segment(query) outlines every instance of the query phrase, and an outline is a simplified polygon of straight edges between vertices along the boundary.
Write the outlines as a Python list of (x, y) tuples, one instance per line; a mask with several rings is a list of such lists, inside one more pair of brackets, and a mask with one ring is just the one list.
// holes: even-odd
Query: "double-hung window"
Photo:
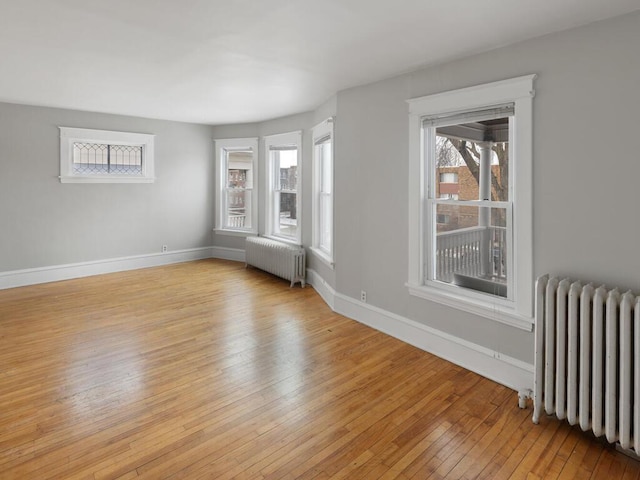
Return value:
[(301, 230), (300, 175), (301, 132), (293, 132), (265, 137), (265, 151), (267, 167), (267, 183), (266, 234), (286, 241), (301, 244)]
[(312, 223), (313, 233), (312, 250), (323, 260), (333, 266), (333, 120), (331, 118), (314, 127), (312, 132), (313, 142), (313, 188), (312, 209), (313, 219)]
[(258, 210), (256, 186), (258, 140), (254, 138), (240, 138), (215, 140), (216, 154), (216, 173), (217, 177), (216, 188), (217, 207), (216, 212), (216, 230), (220, 233), (238, 234), (257, 233), (257, 214)]
[(65, 183), (150, 183), (154, 181), (154, 135), (146, 134), (65, 127), (60, 127), (60, 182)]
[(532, 230), (531, 225), (532, 117), (533, 75), (410, 100), (410, 133), (411, 147), (409, 191), (410, 201), (409, 253), (410, 271), (408, 286), (412, 294), (529, 330), (532, 323)]

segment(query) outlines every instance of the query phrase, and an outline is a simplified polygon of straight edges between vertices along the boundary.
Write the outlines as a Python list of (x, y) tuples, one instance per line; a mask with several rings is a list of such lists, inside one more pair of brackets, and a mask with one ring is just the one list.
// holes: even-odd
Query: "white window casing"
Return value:
[[(265, 182), (265, 235), (289, 243), (300, 245), (302, 240), (301, 232), (302, 226), (302, 207), (301, 203), (302, 163), (301, 159), (302, 147), (302, 131), (272, 135), (264, 137), (264, 153), (266, 169)], [(283, 200), (288, 202), (289, 211), (283, 210)], [(291, 201), (295, 195), (295, 201)]]
[[(409, 272), (407, 285), (409, 294), (530, 331), (533, 325), (532, 183), (532, 106), (534, 94), (533, 85), (535, 74), (451, 91), (409, 100), (410, 155), (409, 168), (409, 242), (408, 246)], [(496, 117), (505, 116), (501, 112), (505, 105), (512, 105), (513, 113), (509, 123), (509, 202), (481, 201), (468, 202), (429, 198), (435, 171), (429, 172), (430, 144), (428, 137), (442, 118), (455, 118), (457, 122), (473, 122), (477, 112), (482, 111), (485, 119), (489, 109), (496, 109)], [(511, 259), (507, 269), (509, 277), (507, 298), (433, 280), (431, 273), (433, 259), (429, 258), (435, 236), (432, 229), (437, 220), (435, 205), (447, 203), (490, 208), (504, 208), (509, 228), (508, 249)]]
[(312, 128), (313, 168), (312, 183), (313, 187), (312, 202), (312, 224), (313, 234), (311, 250), (318, 258), (333, 269), (334, 263), (333, 247), (334, 243), (333, 209), (334, 201), (333, 193), (334, 189), (334, 164), (333, 160), (334, 150), (334, 119), (331, 117)]
[[(215, 191), (216, 206), (215, 211), (215, 232), (220, 234), (244, 236), (258, 234), (258, 200), (259, 196), (258, 184), (258, 138), (235, 138), (233, 139), (215, 139), (215, 170), (216, 174)], [(242, 177), (234, 182), (234, 174)]]
[[(147, 134), (66, 127), (60, 127), (60, 183), (153, 183), (155, 179), (154, 172), (154, 143), (155, 135)], [(117, 157), (124, 157), (114, 152), (122, 151), (127, 149), (136, 152), (133, 156), (134, 160), (118, 161)], [(78, 168), (82, 165), (81, 158), (83, 150), (86, 156), (94, 159), (88, 168)], [(114, 157), (113, 169), (111, 161), (110, 157)], [(94, 150), (87, 154), (87, 148)], [(113, 151), (114, 155), (106, 153)], [(102, 153), (98, 152), (102, 148)]]

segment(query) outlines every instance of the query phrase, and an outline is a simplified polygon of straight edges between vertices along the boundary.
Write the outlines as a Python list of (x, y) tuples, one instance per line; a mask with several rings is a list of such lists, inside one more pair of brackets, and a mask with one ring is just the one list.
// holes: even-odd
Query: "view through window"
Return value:
[(298, 172), (298, 149), (294, 146), (272, 146), (269, 153), (272, 167), (274, 184), (273, 193), (273, 234), (284, 237), (297, 238), (298, 224), (297, 192)]
[(253, 188), (253, 151), (239, 150), (239, 151), (227, 151), (225, 206), (225, 228), (234, 229), (252, 229), (252, 217), (251, 213)]
[(510, 124), (513, 113), (513, 105), (449, 118), (426, 119), (424, 126), (433, 143), (431, 169), (431, 177), (434, 181), (430, 204), (430, 227), (436, 239), (430, 243), (432, 264), (431, 274), (434, 280), (461, 286), (500, 296), (506, 297), (508, 292), (511, 214), (509, 191), (509, 146)]

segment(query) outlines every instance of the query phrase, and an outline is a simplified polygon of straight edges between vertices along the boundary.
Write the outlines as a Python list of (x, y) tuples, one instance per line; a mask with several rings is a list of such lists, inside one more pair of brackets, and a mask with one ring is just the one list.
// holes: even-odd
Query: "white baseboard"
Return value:
[(0, 272), (0, 289), (4, 289), (37, 284), (83, 277), (94, 275), (152, 267), (208, 258), (212, 258), (212, 247), (199, 248), (116, 258), (69, 264), (12, 271)]
[(334, 289), (318, 274), (314, 270), (307, 268), (306, 272), (307, 276), (306, 280), (322, 298), (325, 302), (331, 309), (335, 311), (334, 305), (336, 293)]
[(245, 250), (241, 249), (223, 247), (211, 246), (212, 258), (216, 258), (241, 262), (245, 262)]
[(307, 269), (308, 281), (334, 311), (387, 334), (499, 383), (519, 392), (533, 389), (533, 365), (419, 323), (335, 292), (315, 271)]

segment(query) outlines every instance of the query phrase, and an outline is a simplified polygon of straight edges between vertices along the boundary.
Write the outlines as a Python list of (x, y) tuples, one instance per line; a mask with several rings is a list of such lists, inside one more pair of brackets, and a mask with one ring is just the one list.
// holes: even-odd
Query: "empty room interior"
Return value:
[(634, 139), (640, 130), (640, 3), (636, 0), (434, 2), (416, 1), (183, 1), (28, 0), (2, 3), (0, 22), (0, 479), (355, 479), (640, 478), (640, 148)]

